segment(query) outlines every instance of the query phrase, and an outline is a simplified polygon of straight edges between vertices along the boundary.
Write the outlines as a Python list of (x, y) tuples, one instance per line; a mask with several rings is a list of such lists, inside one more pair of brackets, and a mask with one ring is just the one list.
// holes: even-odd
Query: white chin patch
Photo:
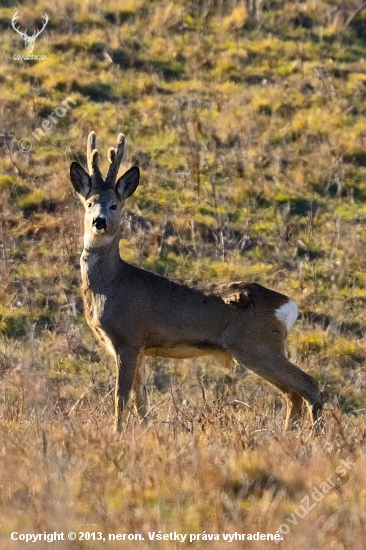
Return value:
[(99, 235), (104, 233), (105, 231), (105, 229), (104, 228), (98, 229), (94, 226), (93, 226), (92, 230), (94, 233)]
[(289, 300), (288, 302), (284, 304), (279, 308), (275, 312), (276, 318), (283, 323), (288, 331), (289, 331), (296, 320), (298, 315), (298, 306), (293, 300)]

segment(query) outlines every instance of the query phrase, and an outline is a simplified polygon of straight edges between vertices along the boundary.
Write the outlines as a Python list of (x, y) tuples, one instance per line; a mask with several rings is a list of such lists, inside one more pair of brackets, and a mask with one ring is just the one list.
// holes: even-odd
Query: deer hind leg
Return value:
[(140, 416), (141, 416), (144, 421), (146, 418), (148, 407), (147, 382), (147, 376), (146, 357), (140, 357), (139, 359), (137, 368), (133, 385), (135, 396), (135, 401), (136, 407)]
[(283, 355), (277, 353), (273, 354), (251, 356), (249, 361), (245, 354), (240, 352), (233, 355), (239, 362), (243, 363), (254, 372), (274, 385), (282, 391), (288, 400), (289, 405), (286, 418), (286, 425), (293, 421), (299, 413), (301, 408), (301, 402), (300, 398), (304, 399), (308, 407), (313, 425), (317, 425), (320, 421), (322, 409), (322, 402), (318, 382), (312, 377), (294, 365)]
[(294, 426), (298, 420), (300, 416), (302, 408), (303, 402), (303, 398), (299, 394), (289, 390), (283, 386), (279, 384), (272, 381), (272, 384), (277, 388), (284, 394), (286, 401), (286, 408), (285, 429), (286, 430)]
[(122, 421), (123, 413), (128, 403), (136, 372), (139, 360), (139, 354), (135, 349), (122, 348), (120, 349), (116, 349), (116, 372), (115, 401), (115, 422), (114, 429), (117, 433), (122, 431)]

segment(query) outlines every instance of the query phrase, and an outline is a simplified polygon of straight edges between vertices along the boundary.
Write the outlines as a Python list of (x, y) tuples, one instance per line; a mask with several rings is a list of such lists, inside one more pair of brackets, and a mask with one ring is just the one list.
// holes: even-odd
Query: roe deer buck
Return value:
[(119, 133), (116, 149), (110, 147), (108, 155), (110, 165), (107, 177), (103, 179), (98, 164), (95, 132), (90, 132), (87, 143), (87, 161), (89, 174), (76, 162), (72, 162), (70, 169), (71, 181), (85, 208), (84, 229), (84, 247), (81, 257), (82, 290), (86, 319), (97, 338), (116, 359), (115, 409), (115, 430), (120, 431), (122, 427), (122, 413), (128, 401), (132, 385), (135, 390), (138, 409), (144, 414), (143, 389), (139, 365), (143, 356), (158, 356), (174, 358), (190, 358), (208, 354), (218, 355), (228, 360), (235, 359), (277, 387), (285, 395), (287, 403), (286, 426), (294, 421), (300, 412), (303, 400), (307, 403), (313, 424), (321, 418), (322, 404), (317, 381), (287, 360), (285, 353), (285, 341), (289, 330), (297, 318), (297, 305), (290, 298), (254, 283), (237, 282), (221, 284), (201, 284), (196, 286), (181, 284), (129, 264), (122, 260), (119, 253), (121, 211), (125, 200), (133, 194), (139, 184), (139, 167), (133, 166), (116, 181), (125, 148), (125, 136)]

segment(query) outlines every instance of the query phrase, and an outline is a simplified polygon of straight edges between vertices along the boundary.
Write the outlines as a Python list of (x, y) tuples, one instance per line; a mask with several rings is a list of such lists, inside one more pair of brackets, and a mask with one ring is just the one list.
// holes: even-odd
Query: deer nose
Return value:
[(99, 230), (104, 229), (106, 229), (107, 225), (106, 220), (103, 216), (99, 216), (95, 218), (94, 217), (92, 223), (94, 227)]

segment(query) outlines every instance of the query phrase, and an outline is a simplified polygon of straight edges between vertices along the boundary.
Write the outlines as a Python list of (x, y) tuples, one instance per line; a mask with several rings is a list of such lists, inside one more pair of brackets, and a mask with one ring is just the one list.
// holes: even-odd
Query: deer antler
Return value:
[(109, 148), (108, 153), (108, 158), (110, 165), (108, 173), (105, 181), (107, 186), (113, 187), (118, 173), (119, 168), (124, 156), (125, 148), (125, 137), (123, 133), (119, 133), (117, 140), (117, 149), (113, 148), (114, 147)]
[(103, 179), (98, 165), (98, 152), (96, 148), (96, 135), (94, 131), (91, 131), (88, 136), (87, 143), (87, 162), (88, 166), (89, 174), (92, 178), (99, 181)]
[(33, 41), (37, 40), (36, 39), (44, 29), (46, 26), (49, 20), (49, 18), (47, 14), (45, 13), (43, 17), (45, 20), (41, 29), (37, 31), (34, 31), (32, 37), (31, 36), (32, 40)]
[(29, 38), (27, 34), (27, 30), (24, 32), (21, 31), (19, 25), (17, 28), (16, 25), (15, 25), (19, 16), (19, 14), (18, 9), (14, 14), (11, 23), (13, 28), (16, 32), (20, 34), (25, 41), (27, 41)]
[(33, 31), (32, 37), (27, 35), (27, 29), (23, 32), (21, 31), (19, 25), (17, 28), (16, 24), (19, 14), (18, 9), (14, 14), (12, 20), (12, 26), (15, 31), (20, 34), (23, 39), (26, 43), (27, 47), (27, 52), (28, 54), (32, 53), (34, 46), (35, 41), (46, 26), (49, 20), (49, 16), (45, 13), (43, 17), (44, 21), (43, 25), (41, 29), (37, 31)]

